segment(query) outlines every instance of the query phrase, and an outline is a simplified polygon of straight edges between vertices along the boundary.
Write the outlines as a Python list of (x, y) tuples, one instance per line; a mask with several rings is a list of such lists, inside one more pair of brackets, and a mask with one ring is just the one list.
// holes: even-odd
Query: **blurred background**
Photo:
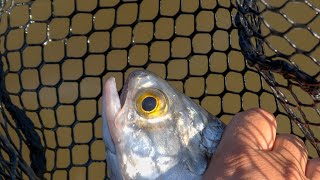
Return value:
[[(36, 137), (43, 146), (42, 152), (46, 159), (44, 173), (45, 179), (104, 179), (107, 175), (105, 156), (105, 148), (102, 138), (101, 105), (101, 96), (103, 84), (108, 77), (115, 76), (119, 92), (130, 71), (138, 69), (146, 69), (155, 73), (226, 123), (238, 112), (255, 107), (261, 107), (274, 114), (278, 122), (277, 133), (291, 133), (299, 136), (306, 142), (310, 157), (318, 157), (317, 153), (298, 126), (290, 119), (281, 104), (277, 102), (272, 90), (256, 69), (247, 64), (239, 46), (238, 30), (234, 24), (234, 18), (237, 12), (235, 0), (90, 0), (3, 0), (0, 21), (0, 48), (2, 68), (2, 93), (6, 93), (13, 105), (24, 112), (34, 127), (27, 130), (35, 132), (29, 137)], [(319, 48), (320, 20), (319, 14), (320, 4), (318, 0), (295, 2), (280, 0), (262, 0), (258, 2), (264, 22), (261, 27), (262, 34), (268, 43), (264, 47), (264, 52), (269, 58), (280, 52), (287, 61), (294, 64), (313, 78), (320, 80), (319, 76), (320, 46)], [(319, 106), (311, 96), (296, 84), (290, 82), (280, 74), (273, 73), (277, 86), (291, 103), (292, 107), (314, 133), (315, 138), (320, 138), (320, 129)], [(26, 163), (30, 166), (30, 141), (10, 112), (2, 102), (0, 134), (8, 140)], [(2, 161), (11, 161), (10, 152), (0, 149)], [(17, 176), (29, 179), (24, 171), (17, 170)], [(6, 166), (2, 164), (0, 170), (4, 170)], [(17, 122), (23, 125), (27, 120)], [(0, 179), (6, 179), (4, 175), (0, 175)]]

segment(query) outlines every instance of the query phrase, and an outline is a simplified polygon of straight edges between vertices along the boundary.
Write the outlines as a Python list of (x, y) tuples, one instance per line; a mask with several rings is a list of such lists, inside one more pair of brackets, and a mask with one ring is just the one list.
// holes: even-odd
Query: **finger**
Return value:
[(275, 139), (276, 133), (276, 129), (277, 125), (275, 117), (270, 113), (260, 108), (255, 108), (236, 114), (230, 123), (227, 127), (224, 133), (221, 143), (221, 148), (224, 152), (224, 147), (228, 147), (239, 148), (239, 146), (243, 146), (248, 147), (259, 150), (271, 150)]
[(305, 145), (302, 140), (297, 137), (297, 136), (289, 134), (280, 134), (276, 137), (272, 151), (281, 155), (296, 165), (296, 166), (301, 168), (302, 172), (305, 172), (306, 164), (307, 166), (308, 153)]
[(314, 158), (316, 159), (312, 159), (308, 161), (306, 168), (306, 177), (310, 178), (311, 180), (316, 179), (320, 179), (320, 158)]

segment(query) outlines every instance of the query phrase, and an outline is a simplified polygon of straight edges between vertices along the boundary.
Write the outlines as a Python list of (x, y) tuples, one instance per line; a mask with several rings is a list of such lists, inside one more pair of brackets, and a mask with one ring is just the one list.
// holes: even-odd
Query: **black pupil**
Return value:
[(156, 99), (153, 97), (146, 97), (142, 102), (142, 108), (146, 111), (151, 111), (155, 109), (156, 105)]

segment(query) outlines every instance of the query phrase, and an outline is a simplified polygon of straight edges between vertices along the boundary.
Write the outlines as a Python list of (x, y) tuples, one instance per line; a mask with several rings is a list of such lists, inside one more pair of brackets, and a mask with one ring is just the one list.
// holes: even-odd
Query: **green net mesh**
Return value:
[(116, 78), (119, 92), (129, 72), (143, 68), (154, 72), (213, 114), (227, 124), (237, 112), (256, 107), (262, 107), (275, 115), (278, 122), (277, 132), (295, 134), (305, 141), (308, 148), (310, 157), (316, 157), (320, 135), (319, 100), (320, 44), (320, 5), (318, 0), (240, 0), (236, 1), (218, 0), (67, 0), (3, 0), (0, 21), (0, 51), (1, 55), (0, 68), (1, 75), (0, 82), (0, 179), (41, 179), (102, 179), (107, 177), (107, 163), (105, 159), (105, 147), (102, 140), (101, 105), (101, 89), (105, 80), (112, 76)]

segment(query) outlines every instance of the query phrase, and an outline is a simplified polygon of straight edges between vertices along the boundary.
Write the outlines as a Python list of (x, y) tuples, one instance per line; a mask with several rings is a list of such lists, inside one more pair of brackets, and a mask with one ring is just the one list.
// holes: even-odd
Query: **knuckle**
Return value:
[(269, 119), (275, 119), (275, 116), (271, 113), (266, 110), (265, 110), (262, 108), (255, 108), (251, 109), (252, 113), (258, 113), (262, 115), (263, 116), (264, 116)]
[(285, 141), (297, 147), (303, 148), (304, 149), (306, 148), (304, 143), (298, 136), (291, 134), (279, 134), (278, 136), (284, 141)]
[(286, 151), (286, 154), (289, 155), (288, 157), (292, 156), (293, 157), (289, 159), (296, 160), (298, 156), (299, 157), (303, 159), (306, 159), (308, 154), (306, 146), (302, 140), (298, 137), (294, 135), (290, 134), (279, 134), (277, 136), (276, 145), (277, 143), (278, 147), (281, 147), (282, 151)]
[(234, 120), (239, 121), (244, 120), (248, 122), (255, 122), (255, 124), (257, 120), (265, 120), (271, 125), (275, 125), (276, 127), (276, 119), (273, 114), (261, 108), (253, 108), (251, 109), (237, 113), (234, 117)]
[(251, 109), (244, 111), (240, 113), (238, 113), (240, 117), (241, 116), (256, 116), (258, 115), (262, 117), (275, 120), (275, 116), (271, 113), (261, 108), (251, 108)]

